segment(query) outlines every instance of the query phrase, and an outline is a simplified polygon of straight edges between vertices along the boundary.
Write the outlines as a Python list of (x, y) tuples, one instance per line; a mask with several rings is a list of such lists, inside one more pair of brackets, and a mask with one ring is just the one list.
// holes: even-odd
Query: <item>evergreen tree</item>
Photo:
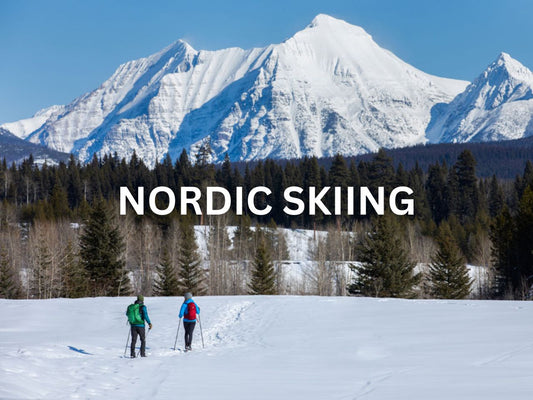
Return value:
[(277, 294), (276, 285), (276, 273), (272, 262), (264, 239), (260, 241), (260, 242), (257, 248), (254, 260), (251, 280), (250, 285), (250, 294), (257, 295), (270, 295)]
[(472, 282), (469, 275), (465, 260), (455, 242), (448, 224), (443, 222), (439, 228), (438, 239), (438, 249), (436, 253), (432, 258), (429, 271), (429, 276), (432, 295), (437, 298), (448, 299), (461, 299), (465, 298), (470, 294)]
[(39, 234), (39, 243), (37, 248), (35, 249), (36, 253), (35, 262), (32, 272), (32, 284), (31, 290), (38, 299), (44, 299), (53, 298), (54, 290), (54, 283), (52, 279), (52, 268), (53, 270), (52, 256), (43, 236)]
[(472, 220), (475, 216), (479, 208), (479, 199), (480, 197), (477, 185), (477, 179), (475, 171), (476, 161), (472, 153), (468, 150), (464, 150), (459, 156), (455, 166), (454, 166), (457, 178), (457, 202), (456, 213), (462, 224)]
[(490, 233), (492, 258), (495, 269), (494, 285), (493, 286), (495, 296), (501, 298), (513, 292), (513, 286), (518, 284), (520, 278), (515, 260), (516, 256), (514, 248), (515, 224), (507, 207), (504, 207), (500, 213), (494, 220), (491, 226)]
[(175, 165), (176, 177), (176, 181), (178, 182), (178, 186), (188, 186), (191, 184), (192, 176), (192, 167), (187, 153), (185, 149), (183, 149), (181, 154)]
[(531, 160), (527, 160), (526, 163), (522, 179), (522, 186), (519, 195), (521, 197), (526, 186), (530, 186), (533, 187), (533, 164)]
[(179, 265), (178, 272), (178, 285), (181, 293), (190, 292), (196, 295), (201, 295), (205, 293), (204, 282), (204, 274), (201, 265), (201, 259), (198, 252), (198, 248), (195, 237), (194, 226), (191, 221), (186, 218), (183, 218), (180, 224), (180, 235), (181, 239), (180, 246), (180, 254), (178, 260)]
[[(341, 211), (342, 215), (346, 215), (347, 205), (346, 194), (346, 188), (350, 179), (350, 173), (344, 157), (339, 154), (337, 154), (334, 158), (330, 169), (328, 173), (328, 184), (333, 188), (329, 190), (328, 205), (329, 210), (333, 211), (335, 202), (333, 187), (341, 187), (343, 194), (341, 198)], [(338, 226), (340, 227), (340, 216), (336, 217)]]
[(213, 152), (211, 147), (210, 138), (208, 137), (200, 146), (198, 149), (196, 156), (196, 165), (199, 166), (203, 167), (207, 167), (213, 156)]
[(424, 174), (422, 170), (416, 162), (415, 168), (408, 173), (408, 181), (407, 186), (411, 188), (413, 192), (415, 207), (415, 214), (416, 218), (420, 221), (431, 221), (431, 211), (428, 199), (427, 193), (424, 189)]
[[(302, 170), (304, 194), (302, 198), (309, 198), (309, 187), (315, 187), (317, 194), (322, 188), (321, 182), (320, 167), (318, 163), (318, 159), (314, 156), (310, 158), (305, 157), (300, 164)], [(304, 213), (306, 223), (310, 225), (315, 231), (316, 227), (316, 224), (321, 222), (325, 216), (319, 208), (316, 212), (316, 215), (309, 215), (308, 213)], [(336, 156), (335, 160), (337, 160)]]
[(80, 175), (79, 170), (79, 166), (76, 161), (73, 155), (71, 154), (69, 159), (68, 166), (68, 180), (67, 189), (68, 201), (70, 208), (74, 209), (74, 208), (78, 207), (81, 201), (83, 194)]
[(371, 230), (360, 242), (356, 248), (356, 256), (361, 265), (351, 267), (357, 275), (353, 283), (347, 288), (351, 294), (361, 294), (365, 296), (386, 297), (414, 297), (413, 289), (420, 281), (420, 274), (414, 274), (415, 263), (409, 260), (408, 254), (397, 234), (398, 229), (390, 214), (374, 218)]
[(173, 264), (172, 259), (167, 248), (165, 247), (162, 253), (160, 262), (156, 269), (157, 279), (154, 284), (154, 293), (158, 296), (177, 296), (184, 293), (180, 293), (176, 272), (176, 268)]
[(503, 191), (497, 180), (494, 174), (490, 182), (489, 191), (489, 203), (488, 205), (489, 209), (489, 213), (491, 217), (495, 217), (501, 211), (504, 204), (504, 196)]
[(368, 165), (368, 185), (374, 188), (381, 186), (385, 187), (385, 191), (389, 194), (395, 185), (395, 172), (391, 157), (387, 155), (386, 151), (381, 147), (373, 159)]
[(247, 215), (239, 217), (237, 227), (236, 227), (233, 239), (233, 248), (234, 258), (238, 260), (245, 260), (251, 258), (250, 256), (251, 250), (253, 243), (254, 234), (251, 228), (251, 218)]
[(86, 296), (88, 291), (88, 282), (87, 275), (85, 270), (79, 261), (72, 242), (69, 241), (64, 251), (61, 263), (60, 264), (61, 273), (63, 278), (63, 296), (70, 298), (78, 298)]
[(227, 189), (231, 193), (235, 193), (235, 185), (233, 181), (233, 178), (231, 162), (228, 153), (226, 153), (223, 161), (222, 166), (216, 173), (216, 178), (217, 182)]
[(52, 192), (52, 196), (50, 201), (51, 211), (53, 212), (53, 216), (57, 219), (61, 219), (63, 217), (68, 217), (70, 213), (68, 200), (67, 193), (64, 188), (57, 184), (53, 188)]
[(514, 287), (520, 291), (517, 295), (518, 298), (525, 298), (532, 282), (533, 274), (533, 190), (528, 184), (520, 200), (518, 213), (516, 216), (516, 231), (515, 242), (516, 250), (515, 250), (518, 273), (520, 277), (518, 282), (514, 282)]
[(129, 280), (125, 272), (125, 264), (123, 258), (124, 245), (123, 239), (111, 213), (106, 207), (105, 203), (100, 199), (96, 203), (91, 211), (80, 239), (80, 254), (81, 262), (89, 280), (89, 293), (93, 296), (118, 296), (125, 295), (130, 291)]
[(9, 299), (17, 299), (21, 297), (22, 293), (22, 288), (20, 280), (17, 273), (14, 269), (11, 260), (7, 251), (5, 248), (0, 248), (0, 298)]

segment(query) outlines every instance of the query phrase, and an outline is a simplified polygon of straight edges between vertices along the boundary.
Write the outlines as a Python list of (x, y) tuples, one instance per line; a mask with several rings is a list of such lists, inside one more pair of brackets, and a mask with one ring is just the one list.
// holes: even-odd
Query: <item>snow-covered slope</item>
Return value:
[[(134, 298), (96, 298), (72, 300), (61, 299), (42, 301), (0, 301), (3, 322), (0, 331), (0, 398), (20, 399), (163, 399), (250, 400), (292, 399), (445, 400), (453, 399), (520, 400), (529, 398), (533, 388), (530, 368), (533, 357), (531, 326), (532, 302), (488, 301), (419, 301), (357, 298), (240, 296), (236, 297), (199, 297), (205, 349), (201, 347), (200, 330), (196, 327), (192, 353), (173, 352), (181, 298), (149, 298), (145, 300), (154, 327), (148, 335), (147, 359), (122, 359), (128, 333), (124, 312)], [(182, 347), (184, 331), (181, 327), (177, 347)]]
[(168, 152), (175, 159), (184, 148), (194, 154), (200, 144), (210, 139), (216, 161), (222, 159), (227, 151), (232, 160), (299, 157), (306, 155), (329, 156), (338, 153), (349, 155), (376, 150), (380, 147), (400, 147), (424, 142), (431, 109), (437, 103), (448, 102), (466, 87), (466, 82), (440, 78), (429, 75), (405, 63), (390, 52), (379, 47), (363, 29), (326, 15), (318, 15), (310, 25), (281, 44), (248, 50), (233, 48), (216, 51), (197, 51), (183, 41), (178, 41), (157, 54), (121, 65), (113, 75), (97, 89), (80, 97), (46, 119), (40, 114), (32, 119), (2, 126), (15, 134), (58, 150), (77, 153), (81, 160), (88, 160), (95, 153), (102, 154), (116, 151), (121, 156), (129, 156), (134, 150), (151, 166)]
[(14, 135), (24, 139), (30, 134), (41, 127), (44, 124), (49, 121), (54, 121), (58, 119), (61, 114), (65, 110), (65, 106), (59, 106), (55, 105), (38, 111), (33, 117), (1, 125), (2, 128), (10, 132)]
[(470, 85), (448, 105), (438, 106), (433, 119), (428, 129), (428, 137), (431, 142), (497, 141), (501, 140), (516, 139), (533, 135), (533, 73), (519, 62), (505, 53), (501, 53), (499, 57)]

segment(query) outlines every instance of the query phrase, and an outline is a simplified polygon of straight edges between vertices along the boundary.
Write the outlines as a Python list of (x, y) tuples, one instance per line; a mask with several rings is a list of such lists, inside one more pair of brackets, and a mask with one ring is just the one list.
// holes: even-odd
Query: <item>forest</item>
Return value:
[[(464, 149), (453, 163), (436, 162), (423, 169), (416, 162), (408, 170), (400, 163), (396, 165), (384, 149), (370, 159), (357, 161), (337, 155), (326, 165), (314, 157), (282, 162), (267, 160), (245, 165), (232, 163), (227, 157), (221, 165), (210, 164), (210, 151), (208, 143), (191, 160), (185, 150), (175, 162), (168, 157), (151, 170), (135, 154), (128, 160), (112, 155), (94, 157), (90, 163), (82, 165), (72, 156), (64, 163), (37, 166), (31, 157), (19, 164), (0, 163), (0, 298), (33, 298), (117, 296), (140, 292), (146, 295), (179, 295), (185, 290), (207, 295), (264, 294), (359, 295), (384, 297), (529, 299), (533, 274), (533, 164), (527, 160), (521, 173), (513, 179), (477, 176), (475, 156)], [(140, 217), (130, 209), (125, 217), (118, 214), (120, 186), (127, 186), (133, 192), (144, 186), (146, 197), (154, 187), (165, 186), (176, 192), (183, 186), (197, 186), (203, 193), (208, 186), (220, 186), (233, 193), (240, 185), (246, 194), (254, 187), (265, 186), (273, 190), (269, 196), (256, 196), (256, 207), (272, 206), (271, 212), (264, 216), (252, 214), (244, 206), (243, 215), (237, 215), (234, 208), (224, 215), (181, 215), (176, 211), (164, 216), (147, 212)], [(319, 211), (315, 214), (289, 215), (282, 210), (287, 205), (282, 193), (289, 186), (310, 187), (368, 187), (375, 195), (378, 187), (384, 187), (387, 197), (396, 186), (412, 188), (415, 207), (414, 215), (325, 215)], [(286, 230), (307, 229), (313, 232), (309, 256), (313, 261), (305, 287), (291, 285), (284, 276), (289, 254)], [(484, 275), (475, 285), (466, 265), (482, 266)], [(195, 231), (200, 225), (206, 233), (205, 249), (201, 251)], [(333, 193), (328, 193), (323, 201), (328, 208), (333, 209)], [(162, 195), (158, 200), (162, 210), (166, 206)], [(304, 202), (310, 193), (303, 193)]]

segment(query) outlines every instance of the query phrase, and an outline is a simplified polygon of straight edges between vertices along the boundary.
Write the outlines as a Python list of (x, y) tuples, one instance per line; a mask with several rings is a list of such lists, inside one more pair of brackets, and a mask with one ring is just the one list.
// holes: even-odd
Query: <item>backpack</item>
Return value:
[(135, 325), (144, 325), (144, 322), (141, 309), (142, 305), (140, 304), (132, 304), (128, 306), (127, 313), (128, 320), (130, 324)]
[(187, 304), (187, 310), (184, 316), (186, 320), (195, 320), (197, 315), (196, 310), (196, 306), (194, 302), (192, 300), (191, 302)]

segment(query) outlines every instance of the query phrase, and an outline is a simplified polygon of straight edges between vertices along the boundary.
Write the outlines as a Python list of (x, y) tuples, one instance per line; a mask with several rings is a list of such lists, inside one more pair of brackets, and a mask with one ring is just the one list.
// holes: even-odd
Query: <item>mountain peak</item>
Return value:
[(346, 23), (345, 21), (338, 19), (326, 14), (318, 14), (311, 22), (308, 27), (314, 27), (327, 24), (338, 23)]
[(196, 50), (187, 42), (182, 39), (178, 39), (157, 53), (162, 54), (168, 53), (173, 54), (182, 52), (186, 53), (191, 52), (196, 52)]
[(497, 73), (501, 70), (505, 70), (510, 77), (523, 81), (526, 81), (533, 84), (533, 73), (526, 67), (517, 60), (513, 58), (507, 53), (501, 52), (497, 58), (487, 69), (486, 74)]
[(501, 52), (498, 57), (497, 56), (496, 62), (501, 63), (510, 62), (508, 61), (513, 60), (511, 56), (507, 53), (505, 52)]
[(506, 53), (502, 51), (495, 60), (460, 94), (431, 122), (426, 135), (431, 141), (450, 142), (493, 141), (517, 139), (531, 135), (530, 121), (533, 110), (533, 73), (526, 67)]
[(307, 29), (325, 28), (335, 30), (349, 30), (365, 36), (370, 36), (364, 29), (358, 26), (349, 23), (345, 21), (331, 16), (326, 14), (318, 14), (311, 22), (306, 28)]

